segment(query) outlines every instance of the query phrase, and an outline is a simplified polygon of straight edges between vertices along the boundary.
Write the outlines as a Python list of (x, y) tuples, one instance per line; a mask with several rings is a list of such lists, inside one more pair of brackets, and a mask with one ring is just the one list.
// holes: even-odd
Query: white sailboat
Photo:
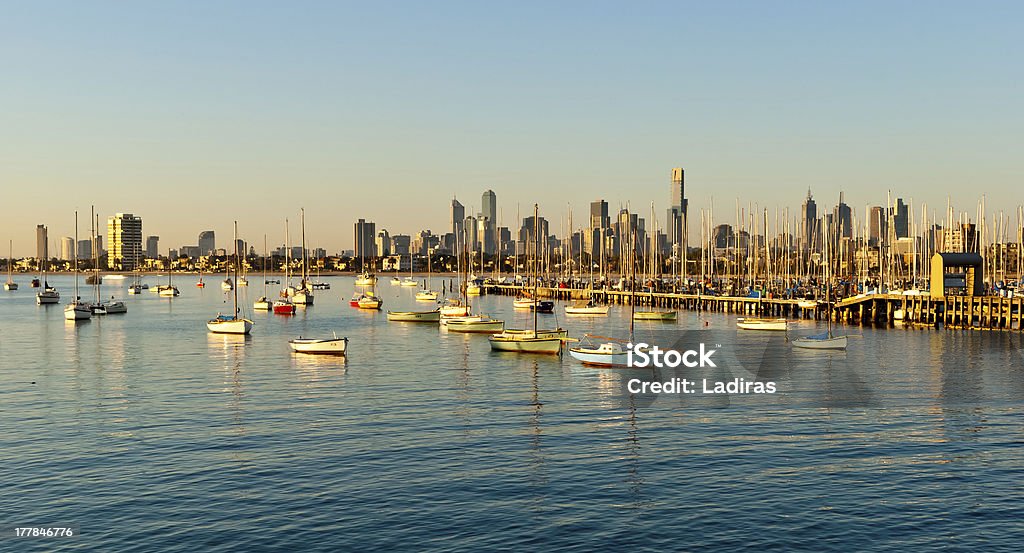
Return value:
[(597, 305), (592, 301), (580, 301), (564, 308), (567, 315), (575, 315), (604, 316), (609, 314), (609, 306), (605, 305), (603, 306)]
[[(78, 257), (77, 252), (74, 258), (75, 286), (75, 300), (70, 303), (65, 307), (64, 314), (65, 319), (70, 321), (89, 320), (92, 316), (92, 310), (89, 304), (81, 301), (79, 294), (79, 284)], [(76, 210), (75, 215), (75, 244), (78, 244), (78, 215)]]
[(314, 295), (310, 286), (308, 267), (308, 259), (305, 240), (304, 213), (304, 207), (300, 211), (301, 244), (302, 260), (302, 271), (299, 286), (292, 291), (290, 300), (297, 305), (313, 305), (314, 301)]
[[(623, 366), (628, 365), (628, 353), (623, 345), (633, 342), (635, 314), (635, 286), (631, 288), (629, 340), (625, 342), (617, 339), (593, 335), (585, 335), (577, 346), (569, 349), (570, 356), (580, 361), (585, 365), (606, 367)], [(636, 240), (630, 224), (630, 243)], [(631, 263), (631, 272), (635, 281), (635, 263)]]
[(168, 279), (166, 285), (161, 285), (156, 287), (156, 291), (160, 297), (164, 297), (171, 298), (179, 296), (179, 291), (172, 283), (171, 278), (171, 263), (170, 252), (169, 250), (168, 259)]
[(437, 292), (431, 289), (432, 259), (432, 252), (428, 244), (427, 248), (428, 264), (428, 269), (426, 285), (425, 289), (417, 292), (414, 298), (418, 301), (436, 301), (438, 297)]
[[(95, 302), (90, 306), (94, 315), (119, 314), (123, 314), (127, 312), (127, 305), (122, 301), (117, 300), (112, 296), (109, 301), (104, 301), (100, 299), (100, 288), (102, 280), (100, 276), (98, 247), (93, 251), (94, 269), (94, 274), (93, 283), (95, 295)], [(98, 229), (98, 215), (93, 213), (93, 221), (92, 236), (97, 236)]]
[[(210, 332), (216, 333), (233, 334), (249, 334), (254, 324), (252, 320), (239, 316), (238, 299), (237, 289), (233, 292), (233, 314), (227, 315), (218, 313), (217, 317), (207, 322), (207, 326)], [(235, 275), (237, 278), (238, 265), (237, 230), (237, 220), (234, 224), (234, 244), (235, 242), (234, 269)]]
[(142, 290), (146, 288), (141, 282), (141, 275), (139, 269), (140, 263), (139, 254), (137, 253), (135, 257), (135, 268), (133, 274), (133, 281), (128, 288), (128, 294), (133, 295), (140, 294)]
[(4, 285), (4, 289), (8, 291), (16, 291), (18, 288), (18, 284), (14, 282), (12, 277), (13, 259), (13, 243), (12, 239), (9, 243), (9, 256), (7, 261), (8, 275), (7, 281)]
[(49, 285), (46, 276), (47, 266), (44, 259), (40, 277), (43, 284), (43, 290), (36, 294), (36, 302), (40, 305), (55, 304), (59, 303), (60, 295), (58, 291)]
[(848, 343), (848, 336), (834, 336), (832, 330), (831, 274), (830, 267), (829, 245), (831, 238), (823, 239), (824, 275), (824, 280), (826, 288), (826, 310), (827, 332), (793, 340), (792, 346), (804, 349), (825, 350), (846, 350)]
[(268, 298), (268, 283), (266, 270), (266, 266), (268, 257), (267, 238), (265, 234), (264, 239), (263, 275), (264, 285), (264, 294), (254, 302), (254, 310), (268, 311), (271, 310), (271, 303)]
[[(509, 352), (557, 354), (561, 353), (562, 345), (565, 337), (560, 334), (542, 334), (537, 331), (537, 309), (533, 313), (533, 329), (528, 331), (506, 331), (490, 336), (489, 340), (492, 350)], [(533, 232), (535, 236), (535, 253), (540, 250), (539, 221), (539, 206), (535, 204)], [(537, 297), (537, 280), (535, 277), (533, 297)]]
[[(362, 271), (356, 278), (354, 282), (355, 286), (375, 286), (377, 279), (375, 275), (372, 272), (365, 270), (365, 258), (362, 251), (361, 253), (360, 260), (360, 266)], [(396, 283), (397, 275), (391, 280), (392, 284), (400, 284), (400, 282)]]
[(571, 356), (586, 365), (608, 367), (628, 365), (628, 352), (619, 341), (613, 341), (607, 338), (603, 338), (610, 341), (594, 344), (590, 343), (595, 339), (602, 339), (603, 337), (586, 335), (581, 341), (580, 346), (568, 349)]

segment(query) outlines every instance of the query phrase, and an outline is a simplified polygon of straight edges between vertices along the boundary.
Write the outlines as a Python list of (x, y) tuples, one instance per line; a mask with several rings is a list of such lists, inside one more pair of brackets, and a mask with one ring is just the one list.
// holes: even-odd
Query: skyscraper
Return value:
[(391, 238), (387, 229), (383, 229), (377, 232), (376, 237), (375, 249), (377, 257), (381, 257), (382, 258), (391, 255)]
[(61, 246), (60, 259), (68, 261), (73, 261), (75, 254), (75, 242), (73, 237), (62, 237), (60, 240)]
[(600, 246), (605, 229), (610, 228), (610, 222), (608, 212), (608, 203), (601, 199), (591, 202), (590, 207), (590, 229), (588, 232), (584, 247), (594, 259), (600, 255)]
[(107, 267), (111, 269), (130, 271), (135, 269), (142, 252), (142, 219), (129, 213), (118, 213), (108, 218), (107, 240), (109, 249), (107, 260)]
[(159, 257), (159, 236), (147, 236), (146, 239), (146, 245), (145, 249), (146, 257), (151, 259), (155, 259)]
[(376, 234), (375, 227), (375, 223), (366, 221), (360, 218), (354, 225), (354, 256), (362, 259), (375, 257), (375, 240)]
[(832, 229), (833, 236), (837, 236), (841, 238), (848, 238), (852, 237), (852, 209), (844, 202), (844, 193), (840, 191), (839, 202), (834, 211), (834, 220), (838, 228)]
[(465, 208), (457, 199), (453, 198), (451, 203), (450, 212), (450, 219), (451, 231), (454, 236), (458, 237), (458, 240), (461, 244), (463, 224), (465, 219)]
[(79, 260), (86, 260), (92, 258), (92, 245), (95, 239), (87, 239), (83, 240), (79, 240), (77, 245), (76, 252), (77, 256)]
[(478, 232), (481, 243), (481, 249), (486, 253), (490, 254), (496, 252), (496, 238), (495, 229), (497, 225), (497, 218), (496, 195), (492, 190), (488, 190), (483, 193), (481, 205), (482, 209), (479, 220), (483, 221), (482, 225)]
[(48, 231), (45, 225), (40, 224), (36, 226), (37, 252), (36, 259), (40, 261), (49, 259), (48, 244)]
[(465, 218), (464, 223), (465, 235), (462, 236), (465, 250), (474, 252), (479, 250), (479, 238), (477, 220), (475, 217), (470, 216)]
[(813, 250), (816, 246), (816, 242), (815, 237), (821, 232), (818, 228), (816, 203), (814, 201), (810, 190), (808, 190), (807, 197), (801, 208), (801, 223), (802, 229), (801, 236), (803, 243), (802, 247), (806, 250)]
[(482, 205), (482, 215), (487, 218), (493, 223), (497, 223), (496, 195), (492, 190), (488, 190), (483, 193), (481, 207)]
[(885, 236), (888, 223), (886, 210), (880, 206), (872, 206), (869, 211), (868, 230), (868, 244), (873, 247), (878, 246), (882, 238)]
[(668, 234), (672, 243), (680, 252), (684, 252), (688, 245), (687, 226), (687, 217), (688, 201), (685, 196), (685, 174), (683, 168), (673, 168), (671, 174), (671, 181), (670, 188), (671, 202), (668, 212)]
[(207, 230), (199, 233), (198, 239), (199, 255), (204, 256), (212, 255), (216, 248), (215, 243), (215, 232), (212, 230)]
[(896, 236), (897, 239), (909, 237), (909, 227), (908, 206), (903, 202), (902, 198), (897, 198), (896, 203), (893, 208), (893, 223)]
[(482, 217), (477, 220), (478, 227), (477, 232), (479, 247), (485, 254), (493, 254), (496, 250), (495, 245), (496, 241), (495, 234), (495, 227), (492, 221), (486, 217)]

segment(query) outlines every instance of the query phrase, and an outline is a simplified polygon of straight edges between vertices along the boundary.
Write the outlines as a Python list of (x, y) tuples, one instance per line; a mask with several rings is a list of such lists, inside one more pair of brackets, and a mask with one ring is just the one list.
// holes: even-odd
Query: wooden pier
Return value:
[[(898, 322), (909, 325), (947, 328), (1021, 331), (1024, 312), (1024, 296), (1011, 298), (992, 296), (948, 296), (944, 298), (933, 298), (927, 295), (874, 294), (843, 299), (835, 303), (831, 315), (836, 322), (866, 325), (886, 325)], [(631, 293), (627, 291), (556, 288), (538, 288), (538, 295), (543, 298), (567, 301), (593, 299), (596, 303), (628, 305), (634, 296), (637, 305), (672, 309), (729, 313), (758, 316), (824, 320), (829, 314), (824, 302), (817, 302), (813, 307), (802, 307), (803, 300), (792, 299), (739, 297), (665, 293)], [(503, 295), (520, 295), (525, 287), (512, 285), (485, 285), (485, 293)]]

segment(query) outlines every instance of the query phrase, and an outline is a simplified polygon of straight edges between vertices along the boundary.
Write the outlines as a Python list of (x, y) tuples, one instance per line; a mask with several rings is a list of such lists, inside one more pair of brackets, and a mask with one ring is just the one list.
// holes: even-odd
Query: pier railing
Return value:
[[(835, 321), (851, 324), (882, 324), (897, 323), (909, 325), (954, 328), (1021, 331), (1024, 327), (1024, 296), (1010, 298), (995, 296), (949, 296), (942, 298), (933, 298), (927, 295), (871, 294), (841, 299), (834, 303), (831, 314)], [(783, 317), (801, 319), (823, 319), (830, 314), (825, 302), (783, 298), (761, 298), (689, 294), (637, 292), (611, 290), (544, 287), (537, 289), (539, 297), (564, 301), (589, 300), (602, 304), (618, 304), (627, 305), (635, 298), (637, 305), (673, 309), (730, 313), (770, 317)], [(492, 284), (484, 286), (486, 293), (515, 296), (531, 292), (534, 288), (515, 285)]]

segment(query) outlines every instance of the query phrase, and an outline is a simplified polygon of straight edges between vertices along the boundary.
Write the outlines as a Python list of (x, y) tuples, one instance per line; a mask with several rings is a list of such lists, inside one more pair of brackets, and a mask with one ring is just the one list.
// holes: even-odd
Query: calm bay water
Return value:
[[(37, 306), (26, 280), (18, 292), (0, 292), (0, 476), (4, 482), (2, 550), (214, 551), (297, 550), (736, 550), (791, 549), (837, 551), (1016, 549), (1024, 540), (1024, 416), (1024, 377), (1019, 334), (846, 328), (856, 335), (847, 354), (795, 353), (761, 367), (779, 383), (778, 395), (643, 399), (622, 394), (623, 382), (641, 370), (588, 369), (566, 355), (562, 358), (491, 353), (485, 337), (449, 334), (436, 326), (386, 322), (385, 315), (349, 308), (352, 278), (327, 278), (333, 289), (317, 292), (315, 305), (290, 318), (257, 312), (251, 338), (210, 335), (204, 321), (231, 307), (214, 278), (203, 291), (193, 287), (193, 277), (178, 277), (179, 299), (125, 295), (126, 282), (107, 281), (102, 294), (126, 299), (130, 312), (72, 325), (62, 318), (73, 280), (53, 276), (63, 296), (60, 306)], [(732, 317), (683, 312), (675, 325), (638, 325), (636, 338), (666, 345), (686, 330), (713, 329), (737, 354), (764, 347), (736, 334)], [(629, 311), (615, 306), (608, 318), (541, 317), (548, 325), (561, 324), (575, 337), (585, 332), (626, 336)], [(351, 339), (347, 360), (290, 354), (286, 340), (296, 336), (329, 336), (332, 330)], [(512, 312), (510, 297), (482, 297), (479, 308), (516, 326), (528, 326), (529, 314)], [(14, 526), (74, 525), (79, 534), (71, 538), (14, 538)], [(380, 285), (386, 309), (413, 309), (412, 289)], [(258, 276), (240, 293), (247, 307), (263, 291)], [(800, 322), (795, 333), (813, 334), (814, 322)]]

